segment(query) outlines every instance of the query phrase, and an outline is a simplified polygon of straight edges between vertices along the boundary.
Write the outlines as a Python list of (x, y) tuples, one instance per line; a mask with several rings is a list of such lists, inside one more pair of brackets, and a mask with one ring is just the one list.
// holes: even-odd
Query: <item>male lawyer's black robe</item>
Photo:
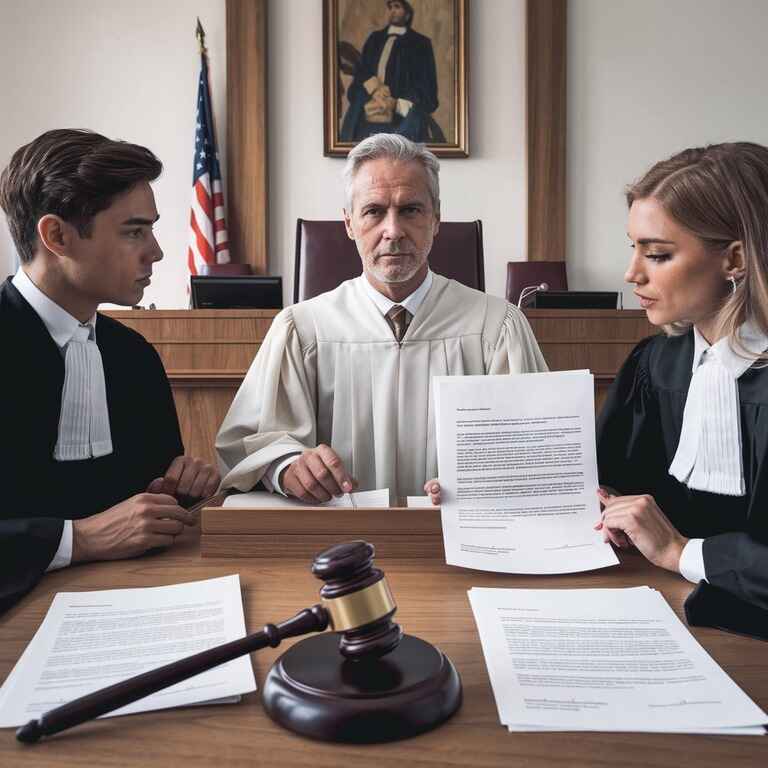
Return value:
[(694, 342), (692, 331), (679, 337), (656, 336), (645, 340), (636, 347), (622, 367), (598, 419), (597, 447), (600, 482), (613, 487), (625, 494), (651, 494), (675, 527), (686, 537), (704, 538), (703, 552), (706, 576), (709, 583), (744, 601), (768, 610), (768, 368), (752, 367), (738, 380), (740, 403), (743, 466), (746, 494), (743, 498), (688, 489), (668, 472), (679, 442), (685, 404), (692, 373)]
[(96, 338), (103, 360), (113, 453), (107, 456), (78, 461), (56, 462), (52, 455), (57, 440), (64, 376), (64, 358), (38, 315), (8, 279), (0, 288), (0, 346), (3, 356), (0, 384), (1, 431), (0, 436), (0, 612), (34, 586), (49, 565), (59, 545), (64, 520), (88, 517), (143, 491), (154, 478), (163, 476), (174, 457), (184, 454), (177, 417), (168, 381), (157, 353), (138, 333), (99, 313), (96, 324)]

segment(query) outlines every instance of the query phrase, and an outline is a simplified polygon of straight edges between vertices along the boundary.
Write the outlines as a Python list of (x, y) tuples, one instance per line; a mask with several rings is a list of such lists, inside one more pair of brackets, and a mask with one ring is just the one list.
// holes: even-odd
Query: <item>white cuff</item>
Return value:
[(276, 492), (286, 496), (279, 482), (279, 478), (282, 470), (288, 466), (296, 460), (300, 454), (295, 453), (275, 460), (271, 463), (262, 479), (264, 486), (271, 492)]
[(406, 117), (413, 105), (411, 101), (406, 99), (398, 98), (396, 104), (396, 112), (403, 117)]
[(683, 549), (679, 563), (679, 571), (684, 578), (693, 583), (697, 583), (702, 580), (707, 581), (705, 571), (703, 552), (703, 543), (704, 539), (690, 539)]
[(64, 523), (60, 542), (57, 550), (52, 560), (46, 570), (48, 572), (66, 567), (71, 564), (72, 556), (73, 532), (73, 524), (71, 520), (65, 520)]
[(379, 88), (381, 84), (377, 76), (373, 76), (364, 82), (363, 86), (370, 96)]

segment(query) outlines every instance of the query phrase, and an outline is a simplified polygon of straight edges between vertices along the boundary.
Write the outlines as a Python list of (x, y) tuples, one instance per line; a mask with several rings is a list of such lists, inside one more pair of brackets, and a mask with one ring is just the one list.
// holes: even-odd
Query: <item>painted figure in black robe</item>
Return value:
[[(371, 33), (364, 44), (360, 60), (348, 92), (349, 107), (342, 122), (340, 137), (341, 141), (359, 141), (375, 133), (398, 133), (414, 141), (436, 143), (445, 142), (445, 136), (431, 114), (438, 109), (438, 94), (435, 58), (430, 38), (412, 30), (413, 8), (404, 0), (390, 0), (387, 4), (390, 11), (390, 26)], [(389, 105), (375, 116), (371, 107), (378, 102)]]
[(3, 411), (0, 456), (3, 478), (0, 506), (0, 612), (32, 588), (45, 572), (79, 562), (125, 558), (172, 544), (185, 525), (194, 525), (193, 516), (180, 505), (214, 492), (220, 477), (207, 462), (185, 456), (170, 387), (157, 352), (138, 333), (96, 311), (101, 302), (135, 306), (149, 283), (153, 264), (163, 256), (151, 230), (158, 216), (150, 184), (161, 173), (162, 163), (146, 148), (112, 140), (89, 131), (52, 130), (18, 149), (0, 177), (0, 199), (21, 263), (18, 273), (0, 286), (0, 338), (5, 360), (0, 378), (0, 401)]
[(635, 545), (651, 562), (700, 582), (702, 588), (718, 595), (714, 613), (708, 607), (707, 623), (761, 636), (768, 633), (768, 353), (768, 194), (768, 148), (748, 143), (734, 143), (687, 150), (659, 163), (627, 191), (630, 236), (634, 251), (627, 274), (651, 322), (669, 332), (641, 341), (622, 367), (598, 419), (598, 460), (604, 510), (601, 525), (605, 537), (619, 546)]

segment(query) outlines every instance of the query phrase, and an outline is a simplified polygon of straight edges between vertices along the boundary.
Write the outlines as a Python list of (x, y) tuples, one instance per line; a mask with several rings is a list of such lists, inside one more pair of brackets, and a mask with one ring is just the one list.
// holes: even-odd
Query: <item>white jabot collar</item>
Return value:
[[(81, 323), (73, 316), (53, 301), (37, 287), (23, 269), (19, 268), (13, 278), (12, 283), (41, 319), (57, 346), (61, 349), (72, 339)], [(93, 327), (95, 332), (96, 314), (94, 314), (88, 323)]]
[(386, 316), (392, 307), (397, 305), (402, 306), (413, 316), (414, 316), (427, 294), (433, 282), (433, 273), (428, 269), (426, 277), (416, 290), (402, 301), (398, 302), (393, 301), (376, 290), (370, 283), (364, 273), (357, 278), (361, 283), (362, 287), (372, 300), (383, 316)]
[(95, 313), (88, 323), (81, 323), (43, 293), (23, 270), (19, 269), (12, 280), (13, 284), (40, 318), (64, 357), (64, 373), (57, 440), (52, 457), (57, 461), (74, 461), (104, 456), (113, 452), (102, 357), (95, 339)]
[(407, 33), (408, 28), (404, 26), (393, 25), (389, 25), (387, 32), (388, 35), (396, 35), (401, 36)]
[[(680, 441), (668, 472), (692, 489), (727, 495), (742, 496), (745, 492), (742, 457), (741, 425), (738, 380), (754, 361), (733, 348), (729, 338), (725, 337), (711, 346), (694, 326), (694, 350), (691, 379), (685, 406)], [(754, 323), (747, 321), (738, 330), (738, 336), (745, 350), (754, 356), (768, 350), (768, 338)]]

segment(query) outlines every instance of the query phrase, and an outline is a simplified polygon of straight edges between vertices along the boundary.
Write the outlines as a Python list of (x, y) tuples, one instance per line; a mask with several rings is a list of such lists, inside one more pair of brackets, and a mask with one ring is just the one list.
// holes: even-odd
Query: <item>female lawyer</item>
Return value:
[(604, 513), (598, 528), (618, 546), (634, 545), (651, 562), (696, 582), (702, 579), (744, 601), (768, 609), (768, 147), (743, 142), (688, 149), (653, 166), (642, 179), (628, 188), (629, 234), (633, 251), (626, 275), (653, 325), (663, 326), (665, 333), (645, 340), (636, 347), (620, 371), (598, 421), (598, 460)]

